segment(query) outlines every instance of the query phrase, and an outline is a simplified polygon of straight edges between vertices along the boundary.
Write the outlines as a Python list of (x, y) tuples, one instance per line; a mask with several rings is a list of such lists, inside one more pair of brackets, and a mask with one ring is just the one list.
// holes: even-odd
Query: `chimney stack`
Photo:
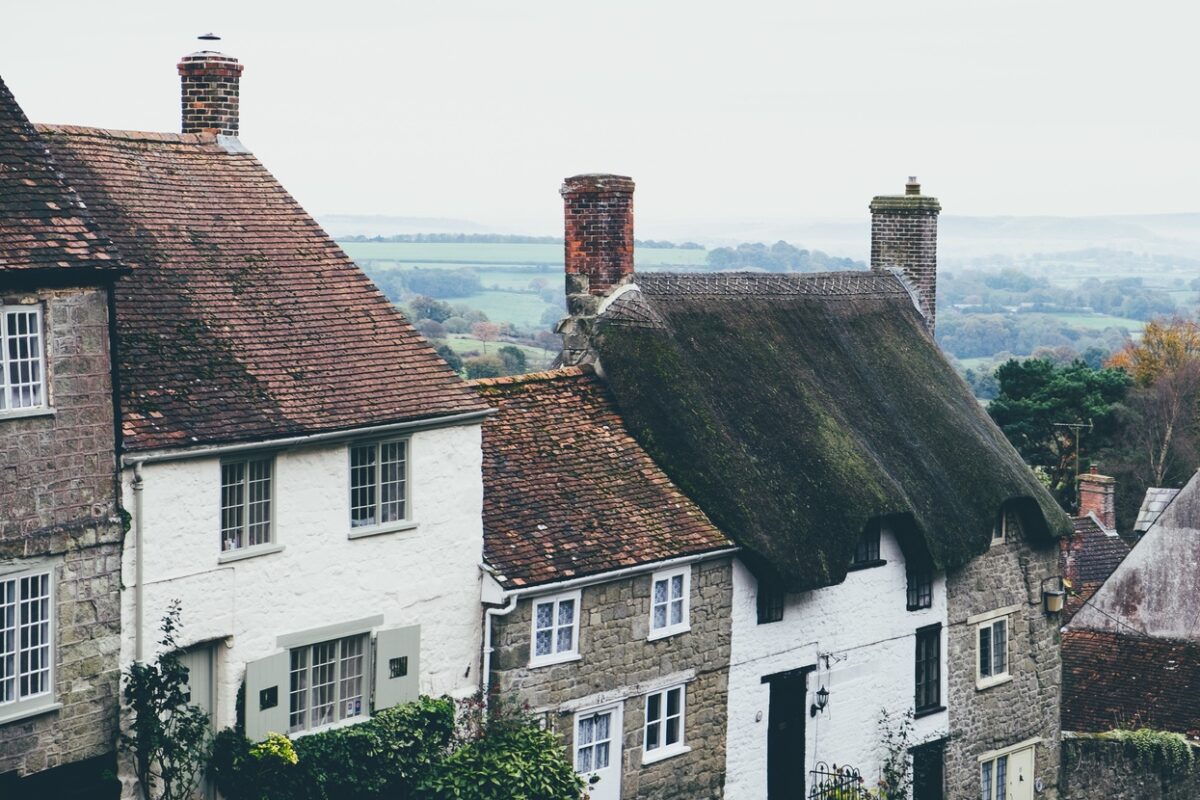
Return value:
[(564, 200), (566, 289), (569, 303), (571, 295), (585, 294), (601, 297), (634, 271), (633, 199), (634, 183), (630, 177), (602, 174), (584, 174), (565, 179), (560, 192)]
[(1115, 506), (1115, 479), (1109, 476), (1098, 474), (1096, 466), (1092, 466), (1089, 472), (1078, 477), (1079, 510), (1078, 515), (1083, 518), (1094, 512), (1096, 517), (1106, 529), (1116, 531)]
[[(206, 132), (235, 137), (239, 134), (239, 82), (243, 67), (235, 58), (213, 51), (203, 50), (183, 57), (177, 66), (181, 79), (182, 113), (182, 133)], [(199, 37), (202, 41), (215, 41), (220, 38), (210, 33)]]
[(918, 294), (918, 304), (930, 333), (934, 334), (936, 313), (937, 221), (941, 209), (937, 198), (922, 195), (916, 177), (909, 177), (903, 196), (876, 196), (870, 204), (872, 218), (871, 269), (877, 271), (898, 268)]

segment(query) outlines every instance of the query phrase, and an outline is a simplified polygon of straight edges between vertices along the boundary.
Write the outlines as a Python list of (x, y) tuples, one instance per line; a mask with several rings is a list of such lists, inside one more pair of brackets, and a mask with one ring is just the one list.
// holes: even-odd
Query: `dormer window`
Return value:
[(912, 611), (930, 608), (932, 604), (932, 569), (917, 567), (910, 567), (907, 572), (907, 610)]
[(37, 305), (2, 305), (0, 309), (0, 415), (31, 409), (43, 408), (47, 405), (45, 379), (45, 358), (41, 308)]
[(863, 569), (883, 565), (887, 562), (880, 558), (880, 528), (872, 527), (866, 530), (860, 538), (857, 544), (854, 559), (850, 566), (851, 570)]

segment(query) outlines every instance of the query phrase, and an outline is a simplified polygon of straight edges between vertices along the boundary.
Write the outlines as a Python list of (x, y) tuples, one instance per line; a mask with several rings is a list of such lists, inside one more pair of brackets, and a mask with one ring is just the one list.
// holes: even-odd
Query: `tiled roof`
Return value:
[(59, 172), (44, 144), (4, 83), (0, 79), (0, 274), (44, 268), (110, 271), (121, 267), (108, 241), (98, 230), (78, 197)]
[(39, 126), (55, 158), (133, 271), (116, 286), (124, 447), (134, 451), (201, 444), (254, 440), (426, 418), (486, 408), (368, 279), (238, 140), (206, 134), (152, 134), (71, 127)]
[(1180, 490), (1176, 488), (1156, 488), (1152, 487), (1147, 490), (1133, 529), (1139, 533), (1145, 533), (1154, 523), (1169, 503), (1173, 500)]
[(484, 477), (484, 549), (486, 561), (503, 575), (505, 587), (537, 585), (726, 548), (732, 545), (696, 506), (676, 488), (626, 430), (603, 385), (588, 372), (572, 367), (548, 372), (473, 382), (484, 399), (499, 411), (485, 422), (483, 431)]
[(1063, 621), (1069, 621), (1075, 613), (1095, 592), (1113, 572), (1129, 552), (1130, 547), (1114, 533), (1107, 532), (1092, 515), (1073, 519), (1074, 534), (1069, 541), (1065, 540), (1060, 566), (1063, 574), (1073, 582), (1073, 587), (1066, 600)]
[(1062, 638), (1063, 682), (1062, 716), (1063, 730), (1093, 733), (1114, 729), (1147, 727), (1180, 733), (1193, 737), (1200, 736), (1200, 644), (1166, 639), (1155, 639), (1124, 633), (1068, 630)]

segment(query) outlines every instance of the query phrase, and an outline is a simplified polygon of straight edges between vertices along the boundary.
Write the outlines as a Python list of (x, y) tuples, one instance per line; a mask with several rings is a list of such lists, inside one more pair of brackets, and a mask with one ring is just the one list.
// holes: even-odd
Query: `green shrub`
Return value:
[(1127, 753), (1144, 765), (1163, 769), (1172, 772), (1190, 772), (1194, 764), (1194, 752), (1186, 737), (1180, 734), (1142, 728), (1137, 730), (1129, 730), (1119, 729), (1103, 734), (1102, 738), (1118, 741), (1124, 743)]

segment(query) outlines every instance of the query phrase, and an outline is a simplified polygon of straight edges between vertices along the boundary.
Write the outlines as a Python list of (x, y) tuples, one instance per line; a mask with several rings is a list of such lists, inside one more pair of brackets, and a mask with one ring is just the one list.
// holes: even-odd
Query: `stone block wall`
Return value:
[[(1048, 615), (1042, 610), (1041, 579), (1058, 574), (1057, 544), (1025, 542), (1018, 525), (1010, 523), (1006, 540), (947, 576), (948, 636), (947, 672), (950, 737), (945, 748), (946, 798), (977, 798), (980, 792), (979, 755), (1039, 737), (1035, 750), (1035, 773), (1045, 786), (1039, 797), (1051, 800), (1058, 796), (1061, 684), (1060, 615)], [(1009, 616), (1009, 681), (983, 689), (976, 688), (977, 626), (967, 622), (969, 617), (1016, 604), (1020, 608)]]
[(112, 753), (116, 743), (119, 677), (121, 544), (124, 530), (117, 505), (107, 299), (104, 288), (69, 288), (32, 292), (0, 291), (4, 303), (41, 302), (44, 316), (48, 396), (54, 414), (0, 420), (0, 566), (19, 569), (51, 566), (54, 576), (54, 700), (62, 707), (6, 723), (0, 705), (0, 773), (30, 774)]
[[(532, 602), (524, 598), (511, 614), (493, 623), (492, 695), (528, 705), (562, 736), (570, 751), (573, 742), (574, 708), (563, 710), (561, 704), (603, 693), (606, 699), (623, 698), (622, 798), (687, 798), (691, 800), (722, 797), (725, 765), (726, 716), (732, 589), (731, 561), (725, 558), (691, 566), (690, 631), (662, 639), (648, 640), (651, 597), (651, 573), (582, 588), (579, 636), (581, 660), (529, 669)], [(686, 684), (684, 741), (691, 751), (643, 766), (642, 741), (645, 713), (644, 686), (662, 677), (693, 670), (695, 677)]]
[(1062, 800), (1094, 800), (1098, 798), (1119, 798), (1123, 800), (1192, 800), (1200, 796), (1200, 768), (1195, 768), (1190, 772), (1171, 772), (1153, 764), (1146, 764), (1137, 760), (1122, 743), (1102, 740), (1091, 736), (1064, 738), (1062, 745), (1062, 768), (1060, 791)]

